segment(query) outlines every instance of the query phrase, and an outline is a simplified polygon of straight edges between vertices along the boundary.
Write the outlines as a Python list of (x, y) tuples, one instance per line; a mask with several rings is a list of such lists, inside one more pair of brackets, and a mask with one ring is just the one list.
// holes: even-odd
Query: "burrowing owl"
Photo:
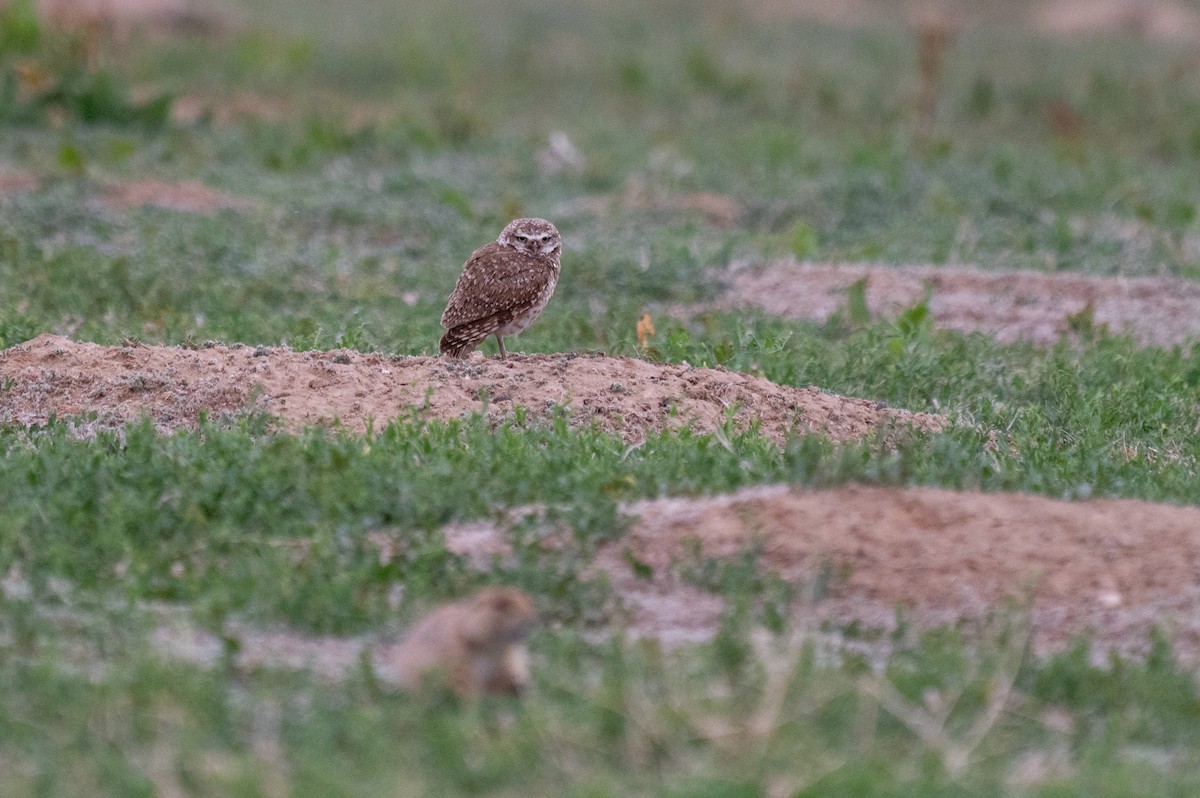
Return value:
[(496, 335), (501, 359), (506, 357), (502, 337), (522, 332), (544, 309), (554, 291), (560, 270), (561, 236), (553, 224), (541, 218), (520, 218), (509, 222), (496, 241), (477, 249), (466, 262), (441, 318), (441, 325), (448, 330), (440, 341), (440, 352), (452, 358), (464, 358), (490, 335)]

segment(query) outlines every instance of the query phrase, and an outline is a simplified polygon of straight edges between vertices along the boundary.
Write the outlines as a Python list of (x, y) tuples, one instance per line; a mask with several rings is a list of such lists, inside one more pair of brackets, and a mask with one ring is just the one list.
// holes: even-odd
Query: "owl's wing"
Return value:
[(535, 258), (492, 243), (475, 251), (465, 264), (441, 318), (441, 326), (448, 329), (489, 317), (510, 309), (537, 295), (553, 276), (553, 266), (542, 259)]

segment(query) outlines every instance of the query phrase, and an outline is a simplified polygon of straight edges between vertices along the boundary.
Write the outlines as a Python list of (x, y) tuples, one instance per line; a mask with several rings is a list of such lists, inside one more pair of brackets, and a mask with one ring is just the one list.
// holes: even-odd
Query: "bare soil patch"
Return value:
[(1069, 36), (1126, 33), (1158, 40), (1195, 40), (1200, 37), (1200, 12), (1186, 4), (1169, 0), (1053, 0), (1035, 6), (1032, 12), (1032, 26), (1034, 30), (1057, 36)]
[(930, 306), (936, 327), (964, 332), (981, 332), (1004, 342), (1025, 340), (1041, 344), (1054, 343), (1088, 315), (1092, 324), (1115, 333), (1128, 333), (1142, 345), (1168, 347), (1200, 339), (1200, 283), (1173, 277), (1099, 277), (1079, 274), (1024, 271), (995, 272), (963, 267), (905, 266), (800, 263), (793, 260), (736, 270), (723, 276), (729, 287), (715, 304), (722, 308), (756, 307), (782, 317), (823, 322), (847, 305), (847, 291), (853, 283), (865, 278), (867, 306), (878, 316), (892, 317), (921, 300), (927, 284), (932, 291)]
[(932, 14), (960, 25), (986, 24), (994, 26), (1015, 27), (1055, 38), (1090, 36), (1132, 35), (1158, 41), (1194, 41), (1200, 37), (1200, 13), (1187, 3), (1176, 0), (1011, 0), (997, 4), (967, 3), (943, 0), (933, 3), (924, 0), (884, 3), (859, 0), (748, 0), (745, 4), (748, 13), (761, 20), (810, 20), (821, 24), (851, 28), (893, 25), (899, 20), (911, 25)]
[(34, 189), (38, 186), (39, 182), (36, 176), (24, 171), (10, 170), (0, 166), (0, 197), (6, 195)]
[[(270, 122), (283, 122), (315, 118), (330, 120), (349, 132), (386, 126), (395, 120), (396, 110), (394, 105), (353, 100), (331, 92), (307, 93), (303, 99), (243, 90), (219, 93), (197, 91), (184, 93), (175, 98), (171, 107), (171, 120), (178, 124), (187, 125), (206, 120), (223, 127), (251, 120)], [(158, 95), (157, 86), (148, 85), (139, 90), (148, 98)]]
[[(624, 210), (637, 210), (652, 214), (681, 215), (696, 215), (704, 218), (709, 223), (720, 228), (733, 228), (745, 212), (735, 199), (719, 193), (708, 191), (699, 191), (678, 193), (654, 187), (651, 182), (640, 176), (636, 176), (629, 179), (621, 193), (612, 197), (608, 203)], [(603, 213), (604, 199), (594, 203), (594, 210)]]
[[(753, 0), (745, 4), (747, 9), (755, 17), (765, 20), (792, 19), (807, 19), (828, 25), (853, 28), (876, 24), (887, 20), (897, 11), (896, 7), (879, 5), (868, 0)], [(900, 9), (907, 7), (901, 4)]]
[[(980, 625), (1014, 599), (1031, 610), (1035, 651), (1059, 650), (1075, 636), (1092, 632), (1098, 653), (1109, 650), (1135, 656), (1146, 653), (1149, 630), (1157, 624), (1174, 637), (1180, 658), (1200, 663), (1200, 509), (1132, 500), (1061, 501), (1025, 494), (984, 494), (929, 488), (904, 489), (852, 486), (831, 490), (810, 490), (789, 486), (768, 486), (717, 497), (661, 499), (633, 504), (625, 510), (637, 519), (624, 537), (599, 549), (594, 565), (606, 571), (628, 612), (631, 632), (671, 641), (706, 639), (716, 630), (723, 607), (721, 598), (689, 583), (682, 576), (702, 558), (734, 558), (751, 549), (759, 552), (759, 565), (789, 580), (811, 584), (823, 573), (829, 580), (828, 594), (802, 610), (821, 621), (892, 631), (900, 608), (917, 628), (953, 624)], [(485, 522), (447, 528), (447, 546), (482, 561), (507, 552), (506, 535)], [(628, 563), (630, 555), (651, 568), (651, 578), (636, 577)]]
[(188, 213), (210, 214), (223, 209), (245, 210), (254, 206), (250, 200), (233, 196), (195, 181), (187, 181), (180, 183), (169, 183), (152, 180), (140, 180), (116, 184), (107, 189), (101, 198), (102, 204), (117, 209), (125, 209), (148, 205)]
[[(237, 16), (227, 4), (197, 0), (37, 0), (36, 7), (40, 16), (51, 24), (69, 30), (85, 30), (94, 35), (106, 35), (116, 46), (126, 43), (135, 28), (162, 35), (191, 35), (210, 36), (226, 34), (240, 25)], [(7, 4), (0, 0), (0, 6)]]
[(721, 428), (729, 415), (740, 428), (758, 422), (764, 434), (781, 442), (791, 431), (819, 431), (840, 442), (878, 431), (886, 437), (898, 428), (941, 429), (947, 421), (939, 416), (885, 407), (869, 400), (842, 397), (812, 388), (792, 388), (740, 373), (591, 354), (511, 355), (506, 362), (477, 353), (468, 361), (454, 362), (438, 357), (406, 357), (350, 352), (297, 352), (280, 348), (211, 345), (196, 349), (139, 345), (108, 347), (45, 335), (0, 352), (0, 377), (12, 381), (0, 395), (0, 421), (29, 425), (44, 423), (50, 418), (95, 413), (100, 424), (116, 425), (147, 416), (163, 430), (194, 426), (201, 411), (214, 416), (262, 410), (281, 419), (288, 428), (336, 424), (361, 433), (371, 424), (379, 429), (394, 419), (452, 419), (480, 413), (497, 422), (510, 416), (514, 407), (524, 407), (533, 419), (550, 417), (566, 406), (574, 426), (594, 424), (633, 443), (657, 429), (686, 427), (705, 433)]
[[(295, 116), (295, 109), (292, 103), (282, 97), (241, 90), (220, 94), (211, 94), (196, 92), (182, 94), (174, 99), (171, 109), (171, 120), (180, 124), (192, 124), (206, 118), (220, 125), (229, 125), (249, 119), (271, 122), (285, 121)], [(148, 95), (154, 88), (150, 87), (145, 91)]]

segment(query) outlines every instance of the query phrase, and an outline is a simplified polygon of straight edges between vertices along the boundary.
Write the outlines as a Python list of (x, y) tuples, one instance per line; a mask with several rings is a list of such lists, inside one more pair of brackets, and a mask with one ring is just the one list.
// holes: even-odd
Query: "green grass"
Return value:
[[(649, 642), (630, 646), (585, 644), (573, 632), (535, 637), (535, 647), (552, 667), (538, 669), (535, 698), (517, 707), (503, 700), (472, 706), (387, 692), (362, 668), (334, 686), (297, 672), (198, 667), (162, 662), (131, 627), (131, 612), (90, 618), (86, 630), (92, 652), (88, 676), (77, 674), (45, 620), (22, 618), (33, 611), (26, 602), (5, 601), (6, 626), (29, 625), (0, 664), (0, 730), (4, 731), (6, 767), (0, 777), (5, 795), (157, 795), (174, 788), (205, 795), (406, 795), (410, 794), (641, 795), (860, 795), (1187, 795), (1197, 787), (1196, 724), (1200, 703), (1193, 674), (1179, 670), (1161, 645), (1144, 665), (1090, 665), (1082, 648), (1042, 660), (1022, 660), (1020, 627), (999, 623), (980, 648), (949, 632), (896, 640), (887, 668), (878, 674), (853, 661), (837, 668), (819, 664), (815, 647), (801, 636), (759, 649), (735, 630), (710, 643), (665, 653)], [(992, 694), (1012, 689), (1009, 711), (991, 717)]]
[[(684, 579), (727, 598), (727, 617), (713, 642), (664, 652), (652, 643), (594, 642), (612, 629), (606, 581), (580, 573), (596, 541), (624, 533), (620, 503), (646, 497), (718, 493), (758, 483), (932, 485), (1073, 497), (1122, 496), (1200, 505), (1200, 355), (1090, 331), (1045, 349), (934, 330), (922, 305), (893, 322), (860, 324), (851, 307), (823, 326), (716, 312), (672, 321), (662, 308), (716, 296), (714, 271), (735, 260), (783, 257), (1199, 277), (1200, 97), (1188, 48), (1127, 38), (1054, 42), (990, 19), (949, 51), (932, 139), (917, 141), (915, 38), (902, 24), (833, 29), (808, 20), (769, 20), (717, 2), (350, 3), (244, 1), (243, 25), (215, 39), (143, 35), (88, 61), (84, 38), (40, 24), (19, 1), (0, 13), (0, 167), (38, 176), (36, 190), (0, 195), (0, 347), (50, 331), (104, 343), (221, 341), (432, 353), (439, 314), (463, 259), (519, 212), (552, 217), (566, 236), (563, 280), (545, 316), (518, 341), (522, 351), (638, 353), (634, 323), (650, 311), (658, 328), (649, 357), (717, 366), (947, 415), (960, 423), (942, 435), (910, 436), (889, 452), (873, 441), (836, 448), (817, 436), (775, 445), (756, 433), (652, 435), (639, 449), (564, 421), (395, 423), (366, 437), (326, 431), (284, 435), (261, 417), (164, 436), (141, 424), (81, 441), (66, 421), (0, 435), (0, 795), (369, 795), (494, 793), (519, 795), (1190, 795), (1197, 791), (1197, 685), (1160, 640), (1146, 661), (1091, 664), (1085, 644), (1059, 657), (1033, 658), (1019, 638), (1021, 611), (982, 639), (944, 630), (918, 639), (901, 630), (877, 663), (794, 650), (781, 684), (745, 630), (760, 624), (779, 631), (802, 588), (757, 571), (753, 557), (684, 565)], [(361, 669), (336, 686), (305, 672), (186, 664), (163, 656), (150, 640), (156, 602), (168, 602), (235, 649), (228, 620), (307, 633), (383, 637), (431, 603), (494, 581), (518, 584), (533, 593), (549, 627), (533, 639), (536, 689), (524, 704), (469, 706), (397, 695)], [(540, 505), (512, 561), (481, 575), (443, 547), (441, 525)], [(198, 180), (250, 203), (209, 215), (104, 206), (105, 187), (125, 179)], [(686, 211), (630, 209), (615, 201), (632, 182), (658, 193), (721, 192), (745, 210), (728, 230)], [(175, 123), (167, 112), (186, 95), (240, 95), (277, 100), (283, 118)], [(535, 157), (553, 130), (564, 130), (588, 160), (582, 174), (541, 174)], [(1056, 135), (1045, 108), (1065, 101), (1082, 119), (1082, 139)], [(367, 533), (390, 535), (402, 554), (383, 564)], [(536, 537), (550, 528), (573, 533), (559, 551), (545, 551)], [(1011, 685), (1004, 713), (986, 722), (990, 696)], [(48, 81), (36, 93), (20, 82), (32, 63)], [(986, 731), (963, 760), (972, 727)], [(365, 105), (378, 122), (350, 123)]]
[[(963, 422), (941, 435), (905, 436), (893, 451), (868, 442), (836, 448), (818, 436), (795, 440), (782, 449), (756, 433), (727, 430), (730, 446), (688, 433), (656, 433), (635, 450), (599, 430), (571, 431), (564, 416), (550, 423), (516, 423), (493, 429), (482, 418), (444, 424), (398, 421), (368, 438), (319, 430), (297, 436), (266, 432), (255, 419), (231, 429), (208, 424), (198, 431), (158, 437), (147, 423), (80, 442), (64, 421), (36, 433), (10, 429), (0, 437), (0, 571), (16, 565), (34, 574), (59, 575), (93, 588), (120, 587), (138, 597), (198, 601), (215, 594), (239, 611), (254, 608), (312, 628), (343, 631), (383, 619), (388, 585), (422, 578), (442, 596), (462, 589), (467, 578), (429, 535), (446, 522), (486, 517), (498, 507), (543, 503), (555, 504), (583, 541), (619, 533), (617, 501), (668, 494), (718, 493), (749, 484), (787, 481), (824, 486), (850, 480), (1036, 492), (1066, 498), (1117, 495), (1195, 504), (1200, 444), (1195, 435), (1200, 364), (1178, 352), (1135, 349), (1126, 338), (1104, 338), (1082, 349), (1064, 345), (1048, 350), (994, 344), (980, 336), (902, 332), (885, 325), (840, 337), (794, 336), (770, 345), (746, 333), (729, 368), (756, 368), (780, 382), (817, 383), (853, 394), (883, 397), (896, 404), (953, 409)], [(411, 562), (381, 569), (362, 535), (380, 527), (416, 534)], [(713, 361), (712, 350), (668, 333), (666, 357)], [(306, 539), (314, 550), (299, 568), (289, 550), (263, 541)], [(169, 576), (176, 562), (189, 564), (184, 577)], [(988, 446), (989, 430), (1000, 430), (1000, 446)]]

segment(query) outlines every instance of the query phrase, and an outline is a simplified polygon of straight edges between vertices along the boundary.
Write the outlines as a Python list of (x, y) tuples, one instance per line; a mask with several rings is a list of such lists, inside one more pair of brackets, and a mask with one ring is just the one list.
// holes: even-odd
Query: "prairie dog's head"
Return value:
[(471, 611), (474, 630), (472, 637), (479, 642), (504, 643), (519, 642), (528, 636), (536, 623), (536, 613), (531, 597), (519, 588), (504, 586), (482, 588), (467, 600)]

